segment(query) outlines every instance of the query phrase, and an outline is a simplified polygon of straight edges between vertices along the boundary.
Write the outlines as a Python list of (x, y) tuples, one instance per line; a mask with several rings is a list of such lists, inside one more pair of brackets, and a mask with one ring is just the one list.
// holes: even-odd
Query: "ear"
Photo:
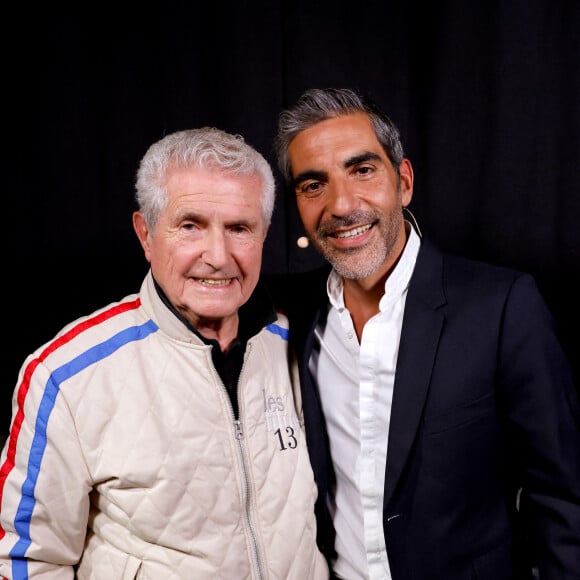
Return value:
[(413, 169), (410, 161), (406, 158), (404, 158), (399, 167), (400, 183), (402, 207), (407, 207), (411, 202), (413, 194), (413, 186), (414, 178)]
[(135, 232), (144, 251), (145, 257), (148, 262), (150, 262), (151, 251), (150, 246), (150, 232), (144, 217), (141, 212), (135, 211), (132, 217), (133, 225)]

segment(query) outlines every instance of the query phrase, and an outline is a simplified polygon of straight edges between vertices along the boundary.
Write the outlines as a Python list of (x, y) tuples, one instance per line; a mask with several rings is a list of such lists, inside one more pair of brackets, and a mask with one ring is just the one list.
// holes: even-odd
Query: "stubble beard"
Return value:
[[(372, 275), (380, 268), (391, 255), (397, 243), (403, 219), (402, 207), (388, 214), (373, 212), (356, 212), (345, 220), (341, 220), (343, 226), (366, 222), (376, 222), (373, 228), (378, 229), (378, 236), (374, 232), (374, 239), (361, 247), (351, 248), (336, 248), (324, 233), (329, 229), (330, 224), (321, 224), (314, 234), (310, 236), (313, 244), (317, 250), (333, 267), (338, 274), (346, 279), (359, 280)], [(332, 229), (336, 227), (339, 222), (335, 221), (332, 225)]]

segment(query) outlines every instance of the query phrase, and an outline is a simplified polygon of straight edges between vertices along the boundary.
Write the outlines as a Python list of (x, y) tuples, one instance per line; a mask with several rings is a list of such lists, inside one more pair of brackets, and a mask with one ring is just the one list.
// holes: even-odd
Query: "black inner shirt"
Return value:
[(232, 404), (235, 418), (239, 419), (239, 411), (237, 393), (238, 380), (243, 365), (245, 352), (248, 339), (255, 335), (264, 327), (278, 319), (271, 298), (265, 288), (259, 283), (248, 301), (240, 307), (238, 314), (239, 318), (238, 335), (226, 351), (222, 351), (218, 341), (214, 339), (209, 339), (200, 334), (181, 314), (170, 302), (158, 283), (154, 280), (155, 287), (159, 296), (163, 302), (185, 326), (206, 344), (212, 347), (212, 360), (215, 368), (225, 386)]

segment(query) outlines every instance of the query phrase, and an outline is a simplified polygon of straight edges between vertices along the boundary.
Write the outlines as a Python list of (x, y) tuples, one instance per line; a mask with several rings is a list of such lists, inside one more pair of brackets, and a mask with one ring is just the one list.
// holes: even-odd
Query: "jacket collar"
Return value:
[(392, 497), (402, 473), (418, 430), (426, 401), (437, 348), (444, 321), (444, 315), (442, 308), (446, 303), (443, 285), (443, 255), (427, 240), (423, 239), (411, 280), (406, 302), (398, 356), (390, 423), (386, 473), (384, 505), (386, 506)]
[[(154, 279), (150, 269), (141, 286), (141, 297), (143, 305), (148, 314), (159, 327), (168, 335), (178, 340), (202, 344), (211, 344), (205, 338), (201, 336), (177, 310), (173, 307), (160, 287)], [(270, 297), (260, 282), (250, 297), (250, 298), (239, 310), (239, 325), (238, 338), (244, 343), (267, 325), (275, 321), (277, 317)]]

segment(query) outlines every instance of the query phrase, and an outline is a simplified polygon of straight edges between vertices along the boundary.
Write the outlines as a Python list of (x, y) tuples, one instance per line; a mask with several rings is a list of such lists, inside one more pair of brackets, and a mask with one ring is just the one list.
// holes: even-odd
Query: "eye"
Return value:
[(228, 229), (229, 234), (238, 238), (242, 237), (246, 237), (252, 234), (254, 228), (248, 224), (241, 223), (239, 224), (232, 224)]
[(354, 173), (360, 176), (366, 176), (370, 175), (374, 173), (375, 169), (373, 166), (367, 165), (359, 165), (354, 167)]
[(307, 181), (296, 186), (296, 194), (301, 195), (307, 197), (314, 197), (318, 195), (322, 192), (323, 188), (323, 183), (319, 181)]

